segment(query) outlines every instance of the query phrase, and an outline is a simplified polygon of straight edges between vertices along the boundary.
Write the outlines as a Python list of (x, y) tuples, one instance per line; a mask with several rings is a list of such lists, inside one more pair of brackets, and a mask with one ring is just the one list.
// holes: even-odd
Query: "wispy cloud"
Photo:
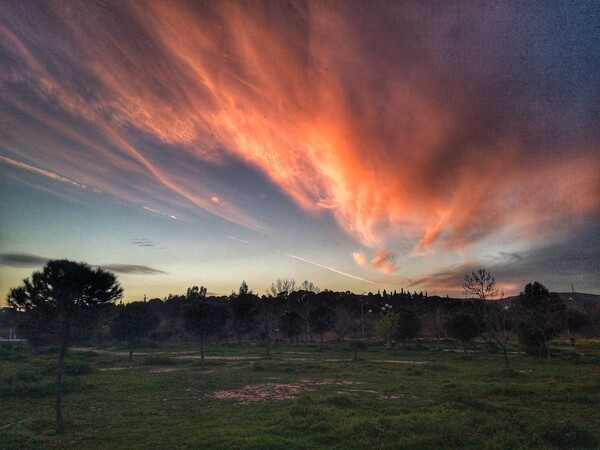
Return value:
[(380, 270), (385, 273), (392, 273), (398, 270), (397, 260), (398, 254), (393, 253), (386, 249), (379, 249), (374, 256), (371, 262), (372, 267)]
[(100, 265), (98, 267), (119, 273), (126, 274), (159, 275), (169, 274), (167, 272), (144, 265), (118, 264), (106, 264)]
[[(511, 239), (537, 243), (572, 231), (580, 218), (589, 218), (600, 210), (600, 158), (597, 133), (597, 83), (589, 74), (598, 72), (592, 25), (583, 7), (560, 7), (566, 32), (557, 34), (543, 23), (557, 23), (557, 9), (544, 2), (460, 6), (448, 1), (430, 9), (419, 2), (383, 2), (374, 6), (356, 2), (256, 6), (253, 2), (134, 2), (53, 4), (51, 14), (18, 1), (3, 9), (0, 45), (4, 88), (0, 93), (6, 150), (62, 172), (35, 172), (64, 183), (92, 184), (137, 204), (149, 193), (131, 189), (134, 185), (193, 206), (248, 228), (260, 229), (264, 226), (242, 202), (221, 202), (204, 166), (227, 166), (230, 159), (256, 169), (307, 212), (328, 211), (342, 229), (373, 250), (400, 239), (411, 242), (415, 252), (458, 251), (505, 231)], [(570, 36), (577, 25), (582, 45), (576, 47)], [(389, 258), (382, 258), (376, 265), (392, 271)], [(506, 34), (506, 23), (520, 24)], [(36, 144), (52, 140), (50, 149)], [(9, 110), (28, 120), (15, 120)]]
[(370, 280), (353, 275), (336, 269), (325, 265), (320, 264), (316, 262), (308, 260), (304, 258), (288, 254), (282, 253), (285, 256), (309, 264), (316, 266), (334, 273), (364, 282), (375, 285), (376, 283)]
[(139, 247), (155, 247), (156, 245), (154, 242), (146, 238), (134, 238), (130, 240), (133, 244)]
[(42, 266), (50, 259), (41, 256), (23, 253), (4, 253), (0, 255), (0, 264), (7, 266), (16, 267), (31, 267)]
[[(14, 253), (4, 253), (0, 254), (0, 265), (15, 267), (37, 267), (42, 266), (51, 259), (42, 256), (16, 252)], [(159, 275), (167, 274), (169, 273), (158, 269), (143, 265), (122, 264), (114, 263), (113, 264), (93, 265), (95, 267), (99, 267), (119, 273), (128, 274)]]

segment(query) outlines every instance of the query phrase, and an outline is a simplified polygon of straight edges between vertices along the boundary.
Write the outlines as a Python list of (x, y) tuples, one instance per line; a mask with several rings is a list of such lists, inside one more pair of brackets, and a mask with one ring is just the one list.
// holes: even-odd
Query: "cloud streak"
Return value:
[[(0, 256), (0, 265), (12, 267), (37, 267), (45, 265), (50, 259), (42, 256), (23, 253), (2, 253)], [(93, 267), (99, 267), (108, 270), (123, 274), (157, 275), (164, 275), (169, 273), (167, 272), (144, 265), (120, 264), (113, 263), (112, 264), (97, 265)]]

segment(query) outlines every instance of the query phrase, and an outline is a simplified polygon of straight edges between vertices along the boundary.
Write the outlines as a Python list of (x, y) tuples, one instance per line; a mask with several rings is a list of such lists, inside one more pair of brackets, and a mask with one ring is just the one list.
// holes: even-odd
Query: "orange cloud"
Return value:
[[(549, 142), (539, 138), (517, 114), (536, 122), (537, 118), (518, 102), (507, 107), (492, 81), (501, 68), (484, 58), (475, 68), (465, 67), (461, 77), (452, 72), (454, 63), (442, 60), (452, 51), (452, 17), (439, 21), (435, 43), (414, 35), (385, 36), (386, 21), (375, 17), (378, 7), (356, 15), (330, 4), (225, 2), (195, 4), (156, 1), (113, 5), (119, 12), (93, 5), (51, 5), (59, 26), (44, 30), (57, 60), (41, 61), (30, 42), (13, 30), (2, 28), (3, 48), (19, 61), (19, 70), (3, 70), (3, 80), (18, 85), (26, 84), (38, 96), (38, 104), (30, 104), (15, 91), (3, 90), (2, 99), (77, 145), (129, 173), (144, 173), (164, 189), (213, 214), (251, 228), (262, 226), (251, 214), (232, 204), (223, 204), (200, 179), (182, 179), (151, 159), (131, 134), (132, 129), (163, 143), (167, 150), (196, 162), (226, 165), (229, 157), (240, 160), (262, 172), (302, 208), (314, 214), (332, 214), (343, 230), (374, 250), (400, 238), (414, 244), (414, 253), (463, 248), (507, 229), (514, 239), (540, 239), (572, 227), (577, 217), (598, 211), (600, 204), (600, 161), (594, 145)], [(395, 31), (426, 21), (416, 6), (407, 16), (400, 5), (388, 11)], [(86, 133), (50, 115), (48, 103), (76, 117), (94, 132)], [(387, 271), (396, 270), (391, 254), (378, 251), (372, 266)], [(98, 186), (125, 197), (140, 198), (143, 187), (134, 195), (114, 185), (106, 185), (97, 176)], [(24, 32), (39, 32), (44, 22), (23, 25)], [(70, 68), (60, 78), (47, 68), (61, 66)], [(46, 163), (59, 165), (59, 154)], [(10, 151), (19, 152), (18, 137)], [(82, 155), (81, 165), (94, 158)], [(359, 266), (365, 258), (352, 255)], [(78, 171), (71, 162), (69, 174)]]
[(398, 267), (396, 262), (397, 258), (397, 254), (392, 253), (385, 249), (379, 249), (376, 253), (371, 263), (371, 266), (384, 272), (385, 273), (392, 273), (398, 270)]
[(361, 252), (353, 252), (352, 255), (353, 259), (359, 266), (364, 267), (367, 265), (367, 258), (365, 254)]

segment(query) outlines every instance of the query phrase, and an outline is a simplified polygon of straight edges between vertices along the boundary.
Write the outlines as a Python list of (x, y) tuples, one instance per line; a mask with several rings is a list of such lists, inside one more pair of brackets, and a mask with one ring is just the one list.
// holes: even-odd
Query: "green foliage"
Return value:
[(219, 334), (226, 325), (229, 315), (226, 307), (221, 304), (209, 303), (208, 301), (198, 300), (188, 305), (183, 314), (183, 322), (185, 327), (188, 332), (202, 339), (206, 339), (207, 337)]
[(558, 295), (554, 293), (550, 293), (546, 287), (537, 282), (526, 284), (524, 292), (519, 295), (516, 305), (516, 315), (519, 321), (517, 328), (519, 340), (529, 354), (550, 357), (548, 344), (550, 340), (556, 337), (567, 325), (566, 307)]
[(459, 313), (451, 316), (446, 320), (445, 324), (446, 330), (451, 337), (459, 340), (465, 344), (472, 342), (480, 333), (480, 328), (478, 323), (471, 314)]
[(68, 346), (74, 338), (85, 334), (90, 328), (90, 323), (94, 318), (94, 309), (111, 303), (122, 297), (123, 291), (113, 274), (99, 268), (95, 269), (86, 264), (65, 260), (52, 260), (47, 263), (41, 271), (34, 272), (30, 278), (23, 280), (23, 285), (10, 290), (7, 298), (9, 306), (23, 313), (21, 327), (33, 344), (57, 343), (62, 346)]
[(160, 320), (156, 313), (153, 312), (148, 303), (142, 302), (134, 302), (119, 307), (118, 313), (111, 323), (111, 333), (113, 337), (130, 342), (143, 337), (147, 335), (157, 327)]

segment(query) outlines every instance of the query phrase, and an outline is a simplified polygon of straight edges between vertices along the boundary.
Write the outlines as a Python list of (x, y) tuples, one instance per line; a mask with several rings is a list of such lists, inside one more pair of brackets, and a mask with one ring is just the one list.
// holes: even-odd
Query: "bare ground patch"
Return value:
[[(204, 359), (207, 360), (213, 360), (232, 361), (255, 360), (259, 360), (265, 358), (261, 356), (205, 356)], [(175, 356), (176, 359), (197, 360), (201, 359), (201, 355), (188, 355), (184, 356)]]
[(430, 362), (428, 361), (421, 361), (401, 360), (370, 360), (370, 362), (387, 363), (403, 364), (422, 365), (427, 364)]
[(158, 367), (156, 368), (152, 368), (147, 371), (150, 373), (168, 373), (173, 372), (179, 370), (178, 368), (172, 367)]
[(234, 400), (241, 404), (247, 404), (257, 402), (263, 402), (273, 400), (295, 400), (306, 388), (298, 384), (265, 383), (263, 384), (248, 385), (236, 390), (222, 391), (216, 391), (211, 396), (218, 399)]
[[(378, 390), (362, 388), (352, 388), (351, 386), (367, 384), (365, 382), (359, 381), (326, 379), (317, 381), (307, 379), (303, 379), (293, 384), (268, 383), (249, 385), (243, 387), (239, 389), (213, 392), (210, 397), (223, 400), (231, 400), (243, 405), (257, 402), (261, 402), (285, 400), (295, 400), (304, 392), (315, 391), (318, 386), (333, 386), (336, 388), (330, 391), (340, 395), (356, 396), (361, 395), (366, 395), (374, 397), (381, 400), (398, 400), (406, 398), (404, 394), (396, 393), (386, 393)], [(417, 397), (412, 396), (413, 399)]]

